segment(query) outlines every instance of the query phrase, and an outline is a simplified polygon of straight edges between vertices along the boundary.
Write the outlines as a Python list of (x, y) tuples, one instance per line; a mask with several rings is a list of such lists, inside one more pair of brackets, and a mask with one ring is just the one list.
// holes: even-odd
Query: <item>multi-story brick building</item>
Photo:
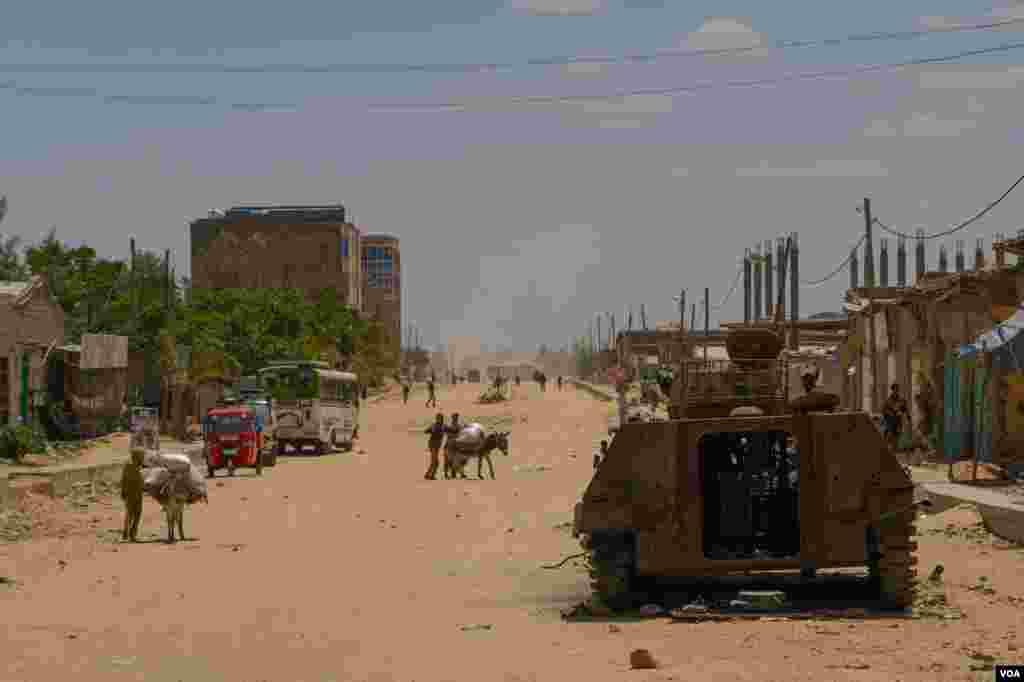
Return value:
[(357, 312), (373, 312), (363, 307), (363, 285), (360, 230), (346, 220), (345, 207), (339, 204), (322, 206), (299, 206), (237, 207), (224, 211), (211, 211), (208, 217), (190, 223), (192, 287), (200, 289), (221, 288), (299, 288), (312, 298), (323, 288), (335, 288), (340, 299)]
[(388, 331), (389, 337), (396, 349), (400, 347), (402, 338), (401, 263), (399, 241), (395, 236), (383, 234), (368, 234), (361, 237), (361, 249), (363, 284), (363, 309), (366, 313), (383, 322)]

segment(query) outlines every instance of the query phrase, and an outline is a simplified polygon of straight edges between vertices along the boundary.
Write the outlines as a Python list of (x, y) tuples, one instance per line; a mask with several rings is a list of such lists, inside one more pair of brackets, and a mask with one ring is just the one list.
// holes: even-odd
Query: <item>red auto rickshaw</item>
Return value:
[(203, 421), (204, 451), (208, 477), (212, 478), (218, 469), (225, 468), (232, 477), (237, 467), (255, 468), (257, 475), (262, 475), (263, 459), (261, 455), (263, 449), (262, 424), (251, 408), (244, 405), (234, 405), (213, 408), (209, 410)]

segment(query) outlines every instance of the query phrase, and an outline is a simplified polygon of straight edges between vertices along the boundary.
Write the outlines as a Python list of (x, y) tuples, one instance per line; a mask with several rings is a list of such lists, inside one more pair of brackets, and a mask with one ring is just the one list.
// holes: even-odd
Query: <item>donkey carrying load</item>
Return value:
[(143, 474), (145, 492), (158, 501), (166, 515), (168, 530), (168, 543), (175, 543), (175, 528), (178, 532), (178, 539), (184, 540), (183, 519), (184, 507), (200, 501), (208, 503), (208, 497), (205, 477), (185, 454), (159, 454), (152, 458)]
[(462, 428), (458, 435), (446, 445), (445, 454), (445, 478), (452, 478), (458, 477), (466, 478), (465, 469), (470, 459), (476, 458), (478, 467), (477, 479), (483, 479), (482, 471), (483, 461), (487, 462), (491, 478), (495, 479), (495, 471), (490, 455), (494, 449), (499, 449), (504, 455), (509, 456), (509, 440), (510, 432), (487, 433), (482, 425), (478, 423), (470, 423)]

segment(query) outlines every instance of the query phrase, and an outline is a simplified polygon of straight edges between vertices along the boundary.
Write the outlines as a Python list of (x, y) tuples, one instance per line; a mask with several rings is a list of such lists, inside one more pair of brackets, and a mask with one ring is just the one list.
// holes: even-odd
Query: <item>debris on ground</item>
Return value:
[(646, 649), (635, 649), (630, 654), (630, 667), (633, 669), (655, 669), (659, 666), (650, 651)]
[(460, 627), (460, 630), (464, 631), (471, 631), (492, 630), (492, 624), (475, 624), (473, 625), (465, 625)]
[(509, 399), (502, 389), (490, 388), (478, 397), (477, 402), (481, 404), (490, 404), (502, 402), (507, 402)]

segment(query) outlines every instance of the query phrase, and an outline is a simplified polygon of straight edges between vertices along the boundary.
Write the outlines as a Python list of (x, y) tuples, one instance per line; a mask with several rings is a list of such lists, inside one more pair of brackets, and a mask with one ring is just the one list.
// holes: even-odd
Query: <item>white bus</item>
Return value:
[(300, 452), (303, 447), (313, 447), (319, 455), (333, 448), (351, 450), (359, 430), (359, 406), (358, 377), (353, 373), (330, 370), (327, 363), (314, 361), (283, 361), (274, 363), (258, 371), (270, 397), (273, 420), (275, 447), (278, 454), (283, 455), (288, 444)]

